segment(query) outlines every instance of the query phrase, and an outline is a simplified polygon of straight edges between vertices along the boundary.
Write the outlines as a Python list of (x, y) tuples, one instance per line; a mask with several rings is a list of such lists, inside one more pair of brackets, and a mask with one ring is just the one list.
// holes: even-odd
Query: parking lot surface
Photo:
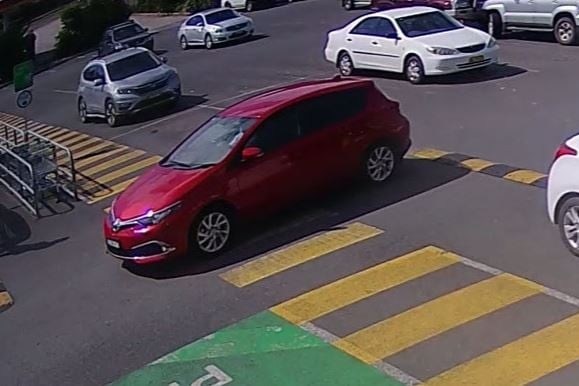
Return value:
[[(576, 343), (579, 271), (577, 259), (566, 251), (546, 214), (544, 181), (556, 147), (575, 131), (579, 116), (573, 84), (579, 59), (578, 48), (557, 45), (548, 34), (511, 34), (500, 41), (500, 64), (483, 72), (433, 78), (423, 85), (412, 85), (397, 75), (365, 72), (385, 94), (397, 101), (411, 123), (413, 150), (393, 179), (381, 187), (353, 186), (296, 207), (268, 222), (251, 224), (231, 250), (213, 260), (179, 261), (159, 266), (133, 267), (105, 255), (101, 222), (115, 195), (204, 121), (231, 104), (257, 92), (299, 81), (333, 76), (337, 69), (322, 56), (326, 33), (368, 11), (345, 12), (336, 2), (308, 0), (255, 12), (256, 36), (250, 41), (218, 48), (179, 50), (175, 25), (156, 34), (156, 47), (180, 73), (184, 98), (173, 110), (149, 113), (115, 129), (102, 122), (81, 124), (76, 113), (76, 88), (80, 72), (92, 55), (75, 58), (35, 77), (33, 104), (25, 110), (17, 109), (11, 88), (0, 89), (0, 120), (22, 125), (25, 116), (31, 128), (76, 146), (80, 172), (99, 184), (85, 187), (85, 199), (36, 221), (6, 193), (0, 190), (0, 210), (11, 213), (18, 242), (0, 250), (0, 276), (15, 303), (0, 315), (0, 384), (99, 385), (119, 380), (120, 384), (189, 384), (207, 374), (232, 378), (231, 384), (321, 384), (309, 362), (330, 358), (327, 365), (345, 369), (374, 385), (402, 383), (508, 385), (516, 384), (573, 385), (579, 373)], [(293, 375), (284, 365), (292, 348), (303, 354)], [(264, 331), (255, 342), (242, 333), (251, 328)], [(465, 155), (454, 162), (439, 162), (447, 152)], [(527, 172), (511, 178), (504, 177), (521, 168)], [(198, 340), (217, 332), (217, 341)], [(491, 164), (507, 165), (494, 174)], [(239, 342), (239, 351), (223, 349)], [(266, 371), (269, 363), (277, 372)]]

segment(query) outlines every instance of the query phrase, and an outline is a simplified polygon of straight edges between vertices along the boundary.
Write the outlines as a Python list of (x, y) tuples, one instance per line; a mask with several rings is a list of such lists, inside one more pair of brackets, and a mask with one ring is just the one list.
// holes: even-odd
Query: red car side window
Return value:
[(258, 127), (256, 131), (248, 141), (244, 147), (257, 147), (266, 153), (274, 150), (298, 138), (298, 125), (296, 115), (294, 109), (286, 109), (274, 114)]

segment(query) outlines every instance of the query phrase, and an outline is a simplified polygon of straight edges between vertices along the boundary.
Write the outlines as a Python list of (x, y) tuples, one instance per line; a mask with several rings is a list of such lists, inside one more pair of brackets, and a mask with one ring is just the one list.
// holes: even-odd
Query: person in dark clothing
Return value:
[(36, 49), (36, 36), (33, 30), (29, 30), (25, 36), (24, 38), (25, 42), (25, 48), (27, 57), (30, 61), (35, 59)]

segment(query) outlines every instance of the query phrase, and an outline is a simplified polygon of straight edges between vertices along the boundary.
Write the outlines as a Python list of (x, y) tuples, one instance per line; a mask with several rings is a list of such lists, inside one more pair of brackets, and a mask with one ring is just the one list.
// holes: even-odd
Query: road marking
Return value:
[[(509, 274), (501, 274), (445, 295), (428, 302), (354, 333), (335, 343), (339, 347), (364, 361), (381, 359), (390, 356), (432, 337), (519, 301), (542, 292), (540, 286)], [(365, 355), (359, 355), (360, 349)]]
[(83, 171), (83, 174), (93, 175), (100, 172), (130, 160), (138, 157), (146, 153), (143, 151), (133, 151), (118, 157), (112, 158), (110, 160), (96, 165)]
[(506, 175), (502, 178), (509, 180), (526, 184), (531, 184), (544, 177), (546, 175), (530, 170), (517, 170)]
[(123, 146), (119, 146), (119, 147), (97, 154), (79, 160), (75, 160), (75, 168), (80, 171), (84, 173), (83, 167), (87, 165), (91, 165), (97, 161), (99, 161), (105, 158), (110, 158), (115, 155), (119, 153), (128, 149), (127, 147)]
[(575, 315), (540, 330), (449, 370), (437, 376), (426, 382), (426, 386), (481, 385), (520, 385), (527, 384), (579, 360), (579, 315)]
[[(373, 365), (378, 370), (402, 383), (403, 385), (410, 386), (420, 385), (421, 381), (413, 377), (402, 370), (384, 361), (379, 361)], [(299, 326), (306, 331), (318, 337), (327, 343), (332, 344), (337, 341), (339, 337), (324, 329), (311, 323), (305, 323)]]
[(92, 195), (92, 197), (88, 199), (87, 203), (92, 204), (110, 197), (115, 195), (125, 190), (129, 185), (135, 181), (139, 177), (133, 177), (133, 178), (126, 180), (108, 188), (107, 190), (102, 190)]
[(224, 108), (215, 106), (204, 104), (200, 104), (196, 106), (199, 107), (208, 109), (210, 109), (218, 111), (222, 111), (226, 109)]
[[(56, 127), (37, 122), (30, 121), (30, 127), (34, 129), (33, 131), (66, 147), (72, 152), (77, 173), (77, 182), (80, 192), (80, 196), (86, 203), (93, 203), (117, 194), (136, 179), (134, 174), (160, 160), (158, 156), (147, 156), (144, 151), (134, 149), (97, 137), (60, 127)], [(67, 152), (58, 149), (57, 154), (57, 162), (64, 167), (68, 166)], [(19, 117), (4, 113), (0, 113), (0, 124), (4, 122), (21, 120)], [(113, 186), (107, 186), (110, 182)]]
[(402, 256), (341, 279), (292, 299), (272, 308), (273, 312), (286, 319), (296, 324), (312, 321), (320, 317), (391, 288), (459, 262), (455, 255), (431, 246)]
[(488, 167), (493, 165), (494, 163), (484, 160), (476, 158), (474, 158), (462, 162), (460, 163), (470, 170), (478, 172)]
[(75, 90), (62, 90), (56, 89), (52, 91), (56, 93), (67, 94), (77, 94), (77, 91)]
[(536, 171), (515, 167), (482, 159), (459, 153), (448, 152), (436, 149), (426, 148), (409, 152), (408, 156), (412, 158), (426, 159), (450, 165), (461, 167), (469, 170), (503, 179), (510, 181), (542, 188), (546, 188), (547, 175)]
[(7, 290), (1, 280), (0, 283), (0, 312), (1, 312), (7, 309), (13, 304), (13, 300), (10, 294)]
[(382, 233), (382, 230), (360, 223), (352, 223), (341, 229), (332, 230), (264, 256), (219, 275), (225, 280), (238, 287), (244, 287), (271, 276), (306, 262), (336, 251), (345, 247), (376, 236)]
[(153, 156), (131, 164), (106, 174), (98, 178), (88, 180), (80, 184), (80, 189), (90, 192), (92, 189), (99, 188), (99, 185), (104, 185), (119, 178), (136, 172), (157, 163), (161, 158), (157, 156)]

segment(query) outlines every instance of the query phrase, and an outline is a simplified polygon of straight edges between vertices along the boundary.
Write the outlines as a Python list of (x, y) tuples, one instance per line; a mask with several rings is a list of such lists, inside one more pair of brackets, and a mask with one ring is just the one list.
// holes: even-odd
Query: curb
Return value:
[(133, 13), (132, 12), (131, 17), (137, 16), (154, 17), (161, 17), (180, 16), (189, 16), (193, 13), (187, 12), (182, 12), (164, 13), (158, 12), (156, 13)]
[(0, 284), (0, 312), (2, 312), (6, 310), (13, 304), (13, 300), (10, 294), (5, 287), (1, 281)]
[(470, 156), (459, 153), (449, 152), (428, 148), (415, 150), (409, 153), (409, 156), (419, 159), (425, 159), (463, 168), (475, 172), (491, 176), (513, 182), (545, 189), (547, 185), (547, 175), (536, 171), (493, 162)]

